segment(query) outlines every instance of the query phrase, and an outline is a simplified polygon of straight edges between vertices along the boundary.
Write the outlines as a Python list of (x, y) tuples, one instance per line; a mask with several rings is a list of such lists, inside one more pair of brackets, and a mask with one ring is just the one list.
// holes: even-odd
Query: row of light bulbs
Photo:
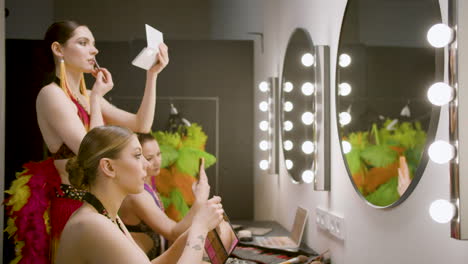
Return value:
[[(427, 33), (427, 40), (433, 47), (440, 48), (445, 47), (454, 41), (454, 30), (447, 25), (441, 23), (432, 26)], [(427, 96), (429, 101), (434, 105), (441, 106), (448, 104), (455, 99), (455, 89), (449, 85), (443, 82), (436, 82), (428, 89)], [(448, 142), (442, 140), (438, 140), (431, 144), (428, 150), (428, 154), (431, 160), (436, 163), (441, 164), (447, 163), (456, 157), (456, 147)], [(429, 210), (430, 215), (433, 220), (439, 223), (446, 223), (451, 221), (456, 212), (456, 206), (447, 200), (439, 199), (431, 203)]]
[[(259, 110), (263, 112), (268, 112), (268, 118), (271, 119), (271, 109), (272, 99), (269, 95), (267, 99), (259, 103)], [(270, 123), (271, 120), (263, 120), (259, 122), (259, 129), (267, 134), (267, 138), (270, 138), (269, 134), (273, 133)], [(263, 139), (259, 143), (259, 149), (265, 152), (271, 149), (272, 143), (268, 140)], [(264, 170), (268, 170), (271, 165), (271, 158), (269, 155), (267, 159), (262, 159), (259, 163), (260, 169)], [(258, 88), (262, 93), (270, 94), (272, 93), (267, 93), (270, 91), (270, 87), (269, 82), (263, 81), (259, 83)]]
[[(315, 90), (315, 86), (310, 82), (306, 82), (301, 85), (301, 91), (304, 96), (310, 96), (314, 94)], [(310, 53), (306, 53), (301, 56), (301, 63), (306, 67), (310, 67), (315, 64), (315, 57)], [(310, 112), (304, 112), (301, 117), (302, 122), (306, 125), (312, 125), (315, 121), (315, 115)], [(312, 154), (315, 150), (315, 145), (312, 141), (307, 141), (302, 144), (302, 151), (306, 154)], [(265, 120), (259, 121), (259, 129), (265, 132), (272, 133), (272, 129), (269, 121)], [(311, 170), (305, 170), (302, 175), (303, 182), (309, 183), (313, 182), (314, 174)], [(261, 101), (258, 106), (260, 111), (265, 112), (270, 110), (271, 103), (272, 98), (268, 98), (268, 101)], [(259, 143), (259, 149), (262, 151), (267, 151), (271, 149), (271, 143), (267, 140), (261, 140)], [(285, 82), (282, 90), (286, 93), (292, 92), (295, 87), (292, 82)], [(264, 93), (268, 92), (270, 88), (267, 82), (263, 81), (257, 86), (259, 90)], [(271, 164), (269, 156), (269, 160), (264, 159), (259, 162), (260, 169), (267, 170)], [(283, 110), (290, 113), (294, 108), (294, 104), (288, 101), (283, 104)], [(294, 124), (288, 120), (283, 123), (283, 129), (286, 131), (290, 131), (294, 128)], [(286, 151), (292, 150), (294, 146), (291, 140), (286, 140), (283, 144)], [(286, 169), (291, 170), (295, 164), (289, 159), (285, 161)]]
[[(316, 151), (316, 145), (313, 141), (305, 140), (301, 145), (301, 149), (304, 154), (309, 155)], [(310, 82), (304, 82), (301, 86), (301, 91), (304, 96), (310, 96), (314, 94), (316, 90), (314, 85)], [(301, 115), (301, 120), (304, 125), (309, 126), (315, 123), (315, 114), (311, 112), (307, 111)], [(315, 177), (315, 173), (311, 169), (307, 169), (302, 172), (301, 178), (304, 183), (312, 183)], [(314, 56), (309, 53), (307, 53), (302, 56), (301, 61), (304, 66), (308, 67), (312, 66), (315, 62)], [(291, 140), (287, 139), (283, 141), (283, 149), (286, 151), (290, 151), (294, 149), (294, 144)], [(288, 81), (283, 84), (283, 91), (286, 93), (290, 93), (294, 90), (294, 84)], [(287, 132), (291, 131), (295, 127), (292, 121), (286, 120), (283, 124), (283, 129)], [(283, 105), (283, 110), (286, 112), (290, 112), (294, 109), (294, 105), (291, 101), (286, 101)], [(294, 161), (287, 159), (285, 160), (286, 170), (291, 170), (294, 166)]]

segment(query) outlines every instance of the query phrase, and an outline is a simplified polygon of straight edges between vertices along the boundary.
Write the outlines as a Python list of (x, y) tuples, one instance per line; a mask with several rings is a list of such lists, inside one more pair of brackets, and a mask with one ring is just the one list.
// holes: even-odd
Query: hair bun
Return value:
[(81, 189), (85, 189), (89, 186), (88, 185), (84, 180), (85, 179), (84, 174), (85, 176), (84, 170), (82, 166), (80, 166), (79, 162), (76, 156), (68, 160), (67, 164), (66, 165), (66, 171), (68, 172), (69, 176), (70, 183), (75, 187)]

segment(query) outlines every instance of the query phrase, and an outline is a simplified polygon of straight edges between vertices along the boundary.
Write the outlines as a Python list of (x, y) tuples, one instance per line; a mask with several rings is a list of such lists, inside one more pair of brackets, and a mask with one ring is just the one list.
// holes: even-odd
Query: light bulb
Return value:
[(306, 154), (310, 154), (314, 152), (315, 150), (315, 144), (313, 142), (309, 141), (305, 141), (302, 145), (302, 151)]
[(306, 183), (312, 183), (314, 179), (314, 173), (310, 170), (305, 170), (302, 174), (302, 180)]
[(311, 125), (314, 121), (315, 120), (314, 115), (310, 112), (306, 112), (301, 116), (302, 122), (306, 125)]
[(433, 220), (439, 223), (447, 223), (451, 221), (454, 216), (456, 212), (456, 208), (455, 208), (454, 204), (453, 204), (446, 200), (439, 199), (431, 203), (429, 210), (430, 215)]
[(287, 112), (289, 112), (293, 110), (293, 105), (290, 101), (286, 101), (284, 104), (284, 110)]
[(349, 84), (345, 82), (341, 83), (340, 83), (338, 87), (339, 89), (338, 94), (342, 96), (346, 96), (350, 94), (352, 89), (350, 84)]
[(351, 57), (347, 54), (344, 53), (339, 56), (339, 65), (344, 68), (344, 67), (348, 67), (351, 63)]
[(284, 124), (284, 130), (287, 131), (291, 131), (293, 128), (293, 123), (290, 121), (285, 121)]
[(262, 140), (259, 144), (259, 148), (263, 151), (265, 151), (269, 149), (269, 145), (270, 145), (268, 141), (264, 140)]
[(344, 154), (346, 154), (350, 152), (351, 152), (352, 148), (352, 145), (347, 141), (343, 140), (342, 142), (342, 146)]
[(454, 32), (453, 31), (450, 27), (445, 24), (439, 23), (441, 24), (436, 24), (432, 26), (429, 30), (427, 34), (427, 39), (430, 44), (434, 47), (439, 48), (444, 47), (453, 41), (454, 36)]
[(453, 100), (454, 96), (454, 90), (452, 87), (445, 83), (441, 82), (438, 82), (434, 84), (428, 89), (427, 96), (430, 102), (435, 105), (440, 106), (444, 105), (448, 103)]
[(313, 94), (315, 90), (314, 86), (313, 84), (309, 82), (305, 82), (302, 86), (301, 89), (302, 93), (307, 96), (309, 96)]
[(339, 123), (343, 126), (344, 126), (350, 123), (351, 121), (351, 115), (347, 112), (341, 112), (339, 115)]
[(292, 83), (290, 82), (285, 82), (284, 85), (283, 90), (288, 93), (292, 91), (294, 87)]
[(293, 142), (289, 140), (285, 140), (287, 141), (284, 141), (283, 145), (285, 150), (288, 151), (292, 150), (293, 148)]
[(261, 81), (263, 82), (260, 82), (258, 86), (260, 91), (263, 92), (267, 92), (269, 90), (269, 86), (267, 82), (265, 81)]
[(259, 163), (259, 167), (263, 170), (267, 170), (269, 166), (269, 162), (266, 160), (261, 160)]
[(440, 140), (438, 140), (431, 144), (428, 150), (428, 153), (431, 160), (436, 163), (441, 164), (447, 163), (455, 157), (455, 150), (454, 146), (453, 146), (447, 142)]
[(313, 65), (315, 61), (315, 60), (314, 56), (310, 53), (306, 53), (301, 57), (301, 61), (304, 66), (309, 67)]
[(263, 121), (260, 122), (259, 125), (260, 130), (265, 131), (269, 130), (268, 129), (269, 125), (268, 121), (263, 120)]
[(291, 160), (287, 160), (285, 161), (286, 167), (288, 170), (289, 170), (293, 168), (293, 162)]
[(268, 109), (268, 103), (266, 101), (262, 101), (261, 103), (260, 101), (259, 108), (262, 112), (266, 112)]

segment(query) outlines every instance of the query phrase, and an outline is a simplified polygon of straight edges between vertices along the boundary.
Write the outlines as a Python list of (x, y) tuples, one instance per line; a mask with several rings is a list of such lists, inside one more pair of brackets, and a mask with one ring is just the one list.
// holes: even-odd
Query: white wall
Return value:
[[(268, 175), (258, 169), (258, 162), (265, 157), (261, 152), (255, 151), (255, 219), (274, 219), (286, 227), (290, 227), (295, 209), (297, 205), (305, 206), (311, 212), (305, 236), (306, 243), (320, 253), (330, 248), (333, 263), (343, 264), (398, 263), (467, 263), (468, 255), (468, 241), (458, 241), (450, 238), (450, 229), (448, 224), (437, 224), (429, 218), (428, 207), (432, 201), (439, 198), (449, 199), (449, 180), (448, 167), (429, 163), (423, 176), (413, 193), (404, 203), (392, 209), (374, 209), (367, 205), (354, 190), (348, 175), (340, 152), (334, 107), (336, 102), (332, 99), (331, 111), (332, 134), (331, 173), (331, 192), (314, 192), (312, 185), (294, 185), (288, 178), (283, 167), (279, 175)], [(272, 0), (264, 2), (264, 19), (265, 53), (256, 52), (255, 61), (256, 84), (270, 76), (279, 76), (284, 55), (289, 37), (295, 27), (302, 27), (308, 30), (315, 44), (329, 45), (331, 52), (331, 87), (335, 85), (335, 64), (340, 27), (347, 0)], [(316, 207), (321, 207), (344, 217), (345, 221), (346, 238), (344, 242), (335, 239), (317, 228), (314, 222)], [(443, 107), (437, 138), (448, 139), (448, 110)], [(264, 96), (256, 90), (255, 110)], [(258, 127), (258, 122), (266, 117), (262, 114), (256, 113), (254, 128)], [(254, 133), (257, 143), (262, 138), (263, 134), (256, 129)], [(445, 22), (447, 9), (445, 0), (442, 4)], [(459, 14), (468, 14), (468, 9), (465, 4)], [(468, 46), (464, 43), (460, 52)]]

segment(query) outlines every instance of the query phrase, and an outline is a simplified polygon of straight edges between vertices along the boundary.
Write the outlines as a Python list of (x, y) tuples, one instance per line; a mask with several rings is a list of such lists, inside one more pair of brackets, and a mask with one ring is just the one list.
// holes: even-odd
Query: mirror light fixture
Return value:
[(306, 183), (312, 183), (314, 180), (314, 176), (315, 176), (313, 172), (310, 170), (305, 170), (302, 174), (301, 176), (303, 181)]
[(306, 112), (302, 114), (301, 118), (302, 122), (306, 125), (312, 125), (315, 120), (314, 114), (310, 112)]
[(287, 151), (289, 151), (293, 149), (293, 142), (290, 140), (286, 140), (285, 142), (284, 140), (283, 146), (284, 144), (284, 149)]
[(344, 68), (347, 67), (351, 64), (351, 57), (347, 54), (344, 53), (339, 56), (339, 62), (338, 62), (341, 68), (342, 67)]
[(294, 87), (292, 83), (290, 82), (285, 82), (284, 84), (283, 91), (288, 93), (292, 91)]
[(302, 145), (302, 151), (306, 154), (313, 154), (311, 153), (315, 152), (315, 144), (313, 142), (309, 141), (305, 141)]
[(456, 31), (459, 25), (464, 25), (468, 24), (468, 18), (465, 16), (457, 16), (459, 0), (448, 0), (448, 25), (440, 24), (434, 25), (428, 32), (428, 41), (435, 47), (448, 47), (449, 58), (448, 69), (449, 83), (447, 86), (443, 84), (437, 84), (429, 89), (428, 94), (429, 99), (433, 104), (440, 105), (448, 103), (449, 121), (449, 142), (439, 141), (434, 142), (428, 150), (430, 158), (437, 163), (448, 162), (450, 167), (450, 201), (440, 200), (436, 200), (431, 204), (429, 212), (434, 221), (441, 223), (445, 223), (450, 222), (450, 234), (452, 238), (463, 240), (468, 239), (468, 189), (468, 179), (465, 177), (468, 160), (466, 154), (458, 153), (458, 149), (467, 149), (465, 145), (468, 140), (468, 131), (466, 126), (459, 124), (459, 116), (466, 116), (468, 113), (468, 101), (464, 100), (467, 96), (463, 94), (466, 89), (461, 89), (461, 87), (468, 85), (468, 78), (464, 75), (458, 75), (458, 72), (466, 72), (468, 56), (462, 53), (458, 53), (458, 41), (468, 43), (468, 37), (459, 35), (457, 37)]
[(260, 169), (266, 171), (270, 174), (275, 174), (277, 170), (277, 157), (275, 137), (276, 135), (274, 132), (276, 121), (276, 115), (274, 112), (276, 108), (275, 97), (277, 86), (278, 78), (270, 77), (265, 81), (261, 81), (258, 86), (259, 90), (265, 94), (261, 96), (265, 97), (260, 100), (258, 107), (260, 111), (261, 120), (259, 123), (259, 128), (262, 132), (262, 136), (259, 141), (258, 146), (262, 156), (260, 159), (259, 164)]
[(267, 112), (269, 107), (268, 103), (266, 101), (262, 101), (261, 103), (260, 101), (259, 107), (260, 111), (265, 112)]
[(343, 126), (348, 125), (351, 121), (352, 120), (351, 115), (347, 112), (341, 112), (339, 115), (339, 123)]
[(350, 84), (349, 84), (345, 82), (338, 84), (338, 94), (341, 96), (346, 96), (350, 94), (352, 89)]
[(428, 150), (428, 154), (431, 160), (436, 163), (440, 164), (444, 164), (448, 162), (454, 158), (455, 156), (455, 150), (454, 146), (445, 141), (439, 140), (438, 140), (433, 143), (430, 146)]
[(265, 151), (269, 149), (270, 145), (268, 141), (264, 140), (262, 140), (259, 144), (259, 148), (263, 151)]
[(294, 106), (290, 101), (286, 101), (284, 104), (284, 110), (287, 112), (291, 112), (293, 110)]
[(269, 90), (269, 86), (267, 82), (265, 81), (263, 81), (259, 83), (258, 87), (261, 92), (268, 92)]
[(264, 120), (260, 122), (259, 125), (260, 130), (265, 131), (267, 131), (269, 127), (269, 125), (268, 121)]
[(427, 39), (430, 44), (434, 47), (439, 48), (441, 48), (446, 46), (452, 42), (454, 38), (454, 31), (448, 25), (441, 23), (432, 26), (429, 30), (427, 34)]
[(291, 131), (293, 128), (293, 123), (290, 121), (288, 120), (284, 122), (284, 130), (287, 131)]
[(306, 82), (302, 85), (301, 89), (302, 93), (307, 96), (308, 96), (312, 95), (315, 91), (314, 85), (313, 84), (309, 82)]
[(435, 105), (440, 106), (444, 105), (448, 103), (453, 100), (454, 96), (454, 90), (452, 87), (445, 83), (441, 82), (438, 82), (434, 84), (428, 89), (427, 96), (430, 102)]
[(267, 170), (269, 167), (269, 162), (266, 160), (261, 160), (259, 164), (260, 169), (265, 170)]
[(350, 152), (351, 152), (352, 148), (352, 146), (348, 141), (342, 140), (342, 143), (343, 153), (346, 154)]
[(315, 62), (315, 60), (314, 56), (310, 53), (306, 53), (301, 57), (301, 61), (304, 66), (308, 67), (312, 66)]
[(446, 200), (440, 199), (433, 202), (432, 202), (429, 209), (429, 213), (431, 217), (435, 222), (442, 223), (447, 223), (451, 221), (455, 215), (456, 211), (456, 207), (451, 203)]

